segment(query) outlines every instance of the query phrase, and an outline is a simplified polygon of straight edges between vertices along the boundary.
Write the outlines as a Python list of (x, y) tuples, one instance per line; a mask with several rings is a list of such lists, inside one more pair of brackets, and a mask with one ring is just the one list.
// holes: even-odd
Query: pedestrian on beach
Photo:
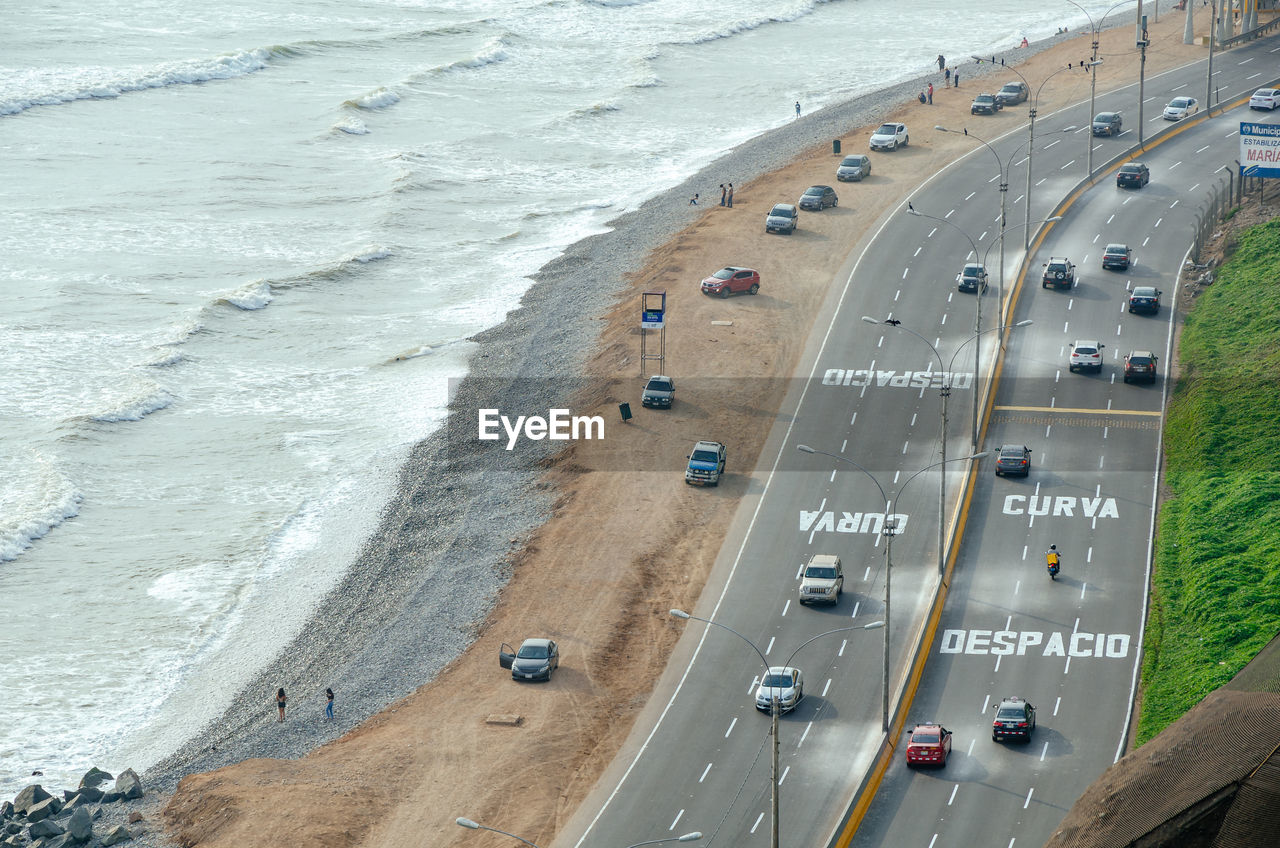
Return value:
[(690, 201), (690, 205), (698, 205), (699, 196), (696, 192)]
[(937, 57), (937, 61), (939, 73), (943, 71), (945, 67), (945, 57), (940, 53)]
[(275, 702), (278, 710), (278, 722), (283, 722), (285, 718), (285, 712), (287, 699), (285, 691), (283, 688), (279, 688), (276, 694)]
[(918, 96), (918, 100), (921, 104), (925, 104), (927, 102), (925, 93), (922, 89)]
[(950, 84), (952, 73), (951, 69), (949, 67), (945, 69), (945, 83)]
[(801, 106), (799, 101), (796, 101), (795, 105), (795, 109), (796, 117), (800, 117), (801, 113)]
[(960, 74), (958, 68), (953, 76), (954, 87), (958, 88), (960, 80)]
[(721, 198), (720, 203), (721, 207), (726, 206), (726, 188), (724, 184), (720, 184), (721, 192)]
[(932, 106), (933, 100), (934, 87), (931, 82), (928, 85), (927, 92), (928, 104)]
[(332, 688), (326, 688), (326, 700), (325, 715), (328, 720), (334, 720), (334, 699), (335, 697)]
[(733, 206), (733, 199), (734, 191), (733, 184), (729, 182), (727, 192), (727, 207), (732, 208)]

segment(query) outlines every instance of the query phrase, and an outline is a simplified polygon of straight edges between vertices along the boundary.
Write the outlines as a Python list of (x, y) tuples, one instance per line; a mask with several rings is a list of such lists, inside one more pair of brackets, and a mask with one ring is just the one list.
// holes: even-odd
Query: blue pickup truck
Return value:
[(724, 444), (714, 441), (703, 440), (696, 443), (691, 454), (687, 456), (688, 462), (685, 473), (685, 483), (695, 485), (717, 486), (725, 469), (726, 449)]

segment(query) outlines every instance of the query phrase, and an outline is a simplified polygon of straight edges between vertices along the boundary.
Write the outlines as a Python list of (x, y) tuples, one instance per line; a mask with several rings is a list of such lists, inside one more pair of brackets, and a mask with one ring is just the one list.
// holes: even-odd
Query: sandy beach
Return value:
[[(450, 426), (416, 448), (380, 527), (341, 586), (325, 600), (309, 626), (237, 697), (222, 718), (149, 772), (148, 832), (136, 845), (471, 846), (487, 837), (456, 827), (454, 817), (466, 815), (549, 846), (621, 746), (682, 630), (665, 612), (695, 605), (833, 279), (874, 228), (938, 168), (973, 149), (973, 140), (934, 131), (934, 125), (979, 128), (986, 139), (1026, 124), (1024, 106), (981, 118), (968, 115), (972, 96), (1018, 78), (998, 63), (1015, 64), (1032, 85), (1089, 55), (1088, 34), (1071, 33), (978, 63), (964, 61), (960, 88), (945, 87), (936, 73), (812, 114), (744, 144), (699, 174), (614, 222), (614, 231), (582, 241), (541, 271), (519, 310), (477, 339), (471, 375), (454, 389)], [(605, 418), (611, 437), (562, 449), (542, 441), (513, 452), (478, 446), (472, 417), (478, 407), (531, 410), (564, 407)], [(671, 412), (640, 410), (639, 292), (665, 289), (672, 321), (664, 369), (691, 388)], [(562, 667), (546, 686), (517, 686), (497, 664), (498, 646), (535, 635), (555, 638), (562, 647)], [(873, 154), (874, 176), (863, 183), (836, 184), (832, 139), (847, 153), (865, 151), (869, 132), (884, 119), (908, 123), (912, 144), (892, 154)], [(815, 182), (837, 187), (840, 207), (804, 217), (804, 231), (790, 238), (763, 235), (763, 215), (776, 202), (791, 202)], [(679, 469), (692, 441), (709, 435), (730, 445), (731, 475), (717, 490), (685, 487)], [(1146, 78), (1204, 57), (1205, 47), (1183, 45), (1183, 15), (1165, 11), (1150, 31)], [(1098, 93), (1136, 81), (1138, 62), (1131, 23), (1101, 33)], [(764, 280), (759, 296), (719, 300), (700, 295), (697, 281), (728, 263), (756, 268)], [(1040, 91), (1039, 116), (1089, 97), (1088, 74), (1075, 70), (1055, 74)], [(272, 696), (279, 685), (291, 692), (289, 721), (277, 724)], [(323, 721), (325, 685), (337, 692), (337, 721)], [(719, 183), (736, 188), (733, 209), (719, 207)], [(631, 402), (636, 419), (619, 425), (617, 403)], [(930, 81), (935, 87), (932, 106), (914, 99)], [(519, 725), (487, 723), (489, 716), (514, 716)]]

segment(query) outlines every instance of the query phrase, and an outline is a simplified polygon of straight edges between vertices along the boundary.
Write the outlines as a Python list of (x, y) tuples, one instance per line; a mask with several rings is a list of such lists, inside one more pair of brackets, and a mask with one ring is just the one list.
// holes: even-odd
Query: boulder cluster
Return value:
[[(133, 834), (123, 825), (112, 827), (104, 833), (95, 833), (94, 824), (102, 817), (104, 805), (142, 798), (144, 793), (140, 778), (131, 768), (116, 777), (95, 767), (86, 772), (76, 790), (63, 790), (59, 799), (36, 783), (25, 787), (10, 801), (0, 802), (0, 845), (4, 848), (55, 848), (111, 846), (133, 839)], [(109, 790), (102, 787), (114, 778), (114, 784)]]

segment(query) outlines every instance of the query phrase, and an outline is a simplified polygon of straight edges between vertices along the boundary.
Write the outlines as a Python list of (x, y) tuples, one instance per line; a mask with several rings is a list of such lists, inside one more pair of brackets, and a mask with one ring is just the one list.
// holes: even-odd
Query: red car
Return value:
[(729, 266), (702, 280), (701, 285), (701, 291), (705, 294), (726, 297), (732, 294), (746, 293), (752, 295), (757, 294), (760, 287), (760, 276), (758, 272), (751, 269)]
[(908, 767), (927, 765), (944, 767), (952, 746), (952, 733), (941, 725), (933, 723), (917, 724), (910, 732), (905, 754)]

